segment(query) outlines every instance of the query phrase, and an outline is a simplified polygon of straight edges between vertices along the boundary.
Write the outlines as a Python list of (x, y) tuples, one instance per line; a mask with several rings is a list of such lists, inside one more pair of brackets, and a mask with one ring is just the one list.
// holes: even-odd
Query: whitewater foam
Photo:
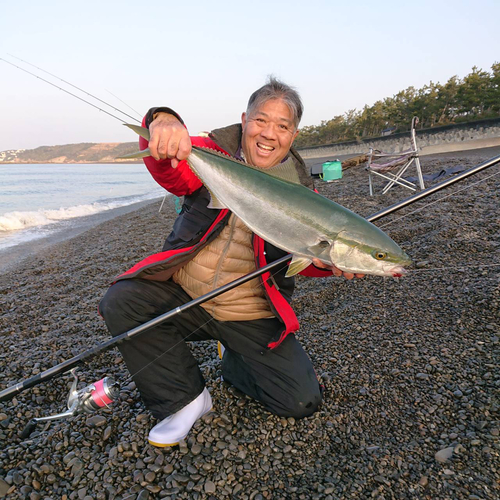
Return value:
[(86, 216), (132, 204), (138, 202), (158, 197), (158, 192), (136, 197), (129, 197), (107, 202), (97, 202), (90, 204), (85, 204), (56, 209), (40, 209), (36, 211), (14, 211), (6, 213), (0, 216), (0, 233), (5, 234), (14, 231), (18, 231), (30, 228), (41, 227), (61, 221)]

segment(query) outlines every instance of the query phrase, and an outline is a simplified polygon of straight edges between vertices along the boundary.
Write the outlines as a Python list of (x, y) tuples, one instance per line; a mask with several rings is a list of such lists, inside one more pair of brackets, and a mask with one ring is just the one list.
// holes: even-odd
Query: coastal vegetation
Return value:
[(419, 117), (419, 128), (427, 128), (496, 117), (500, 117), (500, 62), (492, 64), (491, 73), (473, 66), (471, 73), (461, 79), (456, 76), (451, 77), (445, 84), (431, 82), (419, 89), (412, 86), (399, 92), (395, 95), (376, 102), (371, 106), (365, 105), (362, 110), (353, 109), (327, 120), (322, 121), (320, 125), (306, 126), (302, 128), (295, 142), (295, 146), (300, 147), (312, 146), (374, 137), (389, 133), (409, 131), (413, 115)]

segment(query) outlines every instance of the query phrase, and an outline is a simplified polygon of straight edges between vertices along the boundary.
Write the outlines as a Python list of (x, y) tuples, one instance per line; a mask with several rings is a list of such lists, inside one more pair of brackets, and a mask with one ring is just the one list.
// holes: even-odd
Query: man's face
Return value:
[(242, 142), (242, 147), (246, 160), (249, 164), (263, 168), (268, 168), (279, 164), (287, 155), (294, 140), (298, 133), (293, 122), (293, 114), (287, 105), (280, 99), (274, 99), (266, 102), (256, 109), (249, 115), (242, 113), (242, 125), (243, 129)]

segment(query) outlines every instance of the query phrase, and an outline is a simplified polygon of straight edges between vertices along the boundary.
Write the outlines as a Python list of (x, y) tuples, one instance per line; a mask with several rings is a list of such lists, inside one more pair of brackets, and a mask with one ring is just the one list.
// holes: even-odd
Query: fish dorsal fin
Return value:
[[(247, 168), (254, 168), (244, 162), (233, 157), (223, 152), (213, 149), (207, 147), (195, 146), (193, 144), (192, 148), (193, 150), (198, 151), (229, 160), (235, 163), (237, 163)], [(188, 160), (189, 162), (189, 157)]]
[(132, 124), (129, 124), (125, 123), (123, 124), (132, 130), (140, 136), (149, 141), (150, 139), (150, 134), (148, 129), (144, 127)]
[(262, 168), (251, 165), (243, 161), (230, 156), (228, 154), (212, 149), (204, 147), (193, 146), (193, 149), (229, 160), (244, 167), (261, 172), (276, 178), (296, 184), (301, 184), (293, 161), (290, 157), (284, 162), (269, 168)]
[(286, 273), (285, 277), (290, 277), (295, 275), (299, 273), (310, 265), (311, 265), (312, 261), (311, 259), (295, 255), (294, 255)]

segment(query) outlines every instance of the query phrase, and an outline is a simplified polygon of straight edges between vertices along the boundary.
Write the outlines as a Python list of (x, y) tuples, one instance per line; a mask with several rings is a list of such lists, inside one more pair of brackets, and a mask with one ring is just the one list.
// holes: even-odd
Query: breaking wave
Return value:
[(57, 222), (96, 214), (105, 211), (143, 201), (161, 196), (157, 191), (149, 194), (141, 196), (133, 196), (111, 200), (104, 202), (97, 202), (56, 209), (40, 209), (36, 211), (13, 211), (0, 215), (0, 233), (5, 234), (12, 231), (19, 231), (25, 229), (46, 226)]

